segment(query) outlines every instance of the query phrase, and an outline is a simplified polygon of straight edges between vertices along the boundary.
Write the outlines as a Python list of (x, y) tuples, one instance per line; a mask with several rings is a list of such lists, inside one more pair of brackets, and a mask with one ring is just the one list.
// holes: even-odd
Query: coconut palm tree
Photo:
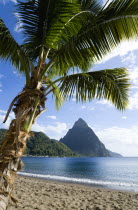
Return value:
[(20, 93), (12, 101), (5, 117), (5, 123), (11, 110), (13, 110), (15, 117), (11, 122), (8, 130), (0, 148), (0, 210), (5, 210), (8, 204), (9, 198), (16, 201), (12, 194), (14, 182), (18, 171), (21, 170), (22, 164), (20, 157), (22, 156), (26, 146), (26, 140), (33, 134), (30, 130), (32, 125), (37, 117), (45, 110), (45, 103), (49, 94), (53, 94), (57, 108), (59, 108), (65, 100), (70, 99), (75, 96), (77, 101), (85, 102), (90, 101), (95, 98), (100, 99), (106, 99), (112, 102), (118, 110), (124, 110), (128, 102), (128, 93), (129, 81), (127, 77), (127, 70), (124, 68), (108, 69), (88, 72), (95, 62), (102, 58), (122, 41), (136, 38), (138, 33), (138, 0), (114, 0), (109, 4), (102, 6), (95, 0), (17, 0), (16, 8), (15, 12), (18, 13), (19, 18), (22, 23), (21, 27), (23, 35), (22, 44), (18, 44), (6, 26), (2, 19), (0, 19), (0, 58), (6, 60), (10, 61), (17, 70), (25, 75), (25, 85)]

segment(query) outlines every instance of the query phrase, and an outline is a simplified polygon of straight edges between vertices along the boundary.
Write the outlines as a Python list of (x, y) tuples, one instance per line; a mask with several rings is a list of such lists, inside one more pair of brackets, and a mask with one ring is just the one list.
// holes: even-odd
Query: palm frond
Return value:
[[(44, 69), (43, 76), (45, 73), (49, 76), (48, 77), (52, 78), (56, 76), (57, 75), (61, 76), (66, 75), (69, 73), (80, 72), (81, 69), (81, 72), (87, 72), (92, 66), (92, 65), (95, 61), (92, 55), (93, 55), (90, 49), (84, 49), (84, 48), (79, 50), (79, 48), (76, 52), (75, 50), (69, 51), (66, 52), (66, 55), (55, 56), (52, 64), (52, 61), (50, 62), (51, 64), (50, 69), (49, 66), (50, 64), (46, 65), (46, 68)], [(69, 56), (70, 58), (70, 62), (68, 62)], [(72, 60), (73, 58), (73, 62)]]
[(51, 26), (49, 29), (46, 40), (46, 44), (50, 47), (49, 48), (55, 49), (59, 49), (61, 44), (61, 47), (65, 41), (69, 39), (67, 38), (74, 35), (80, 30), (81, 24), (78, 23), (80, 22), (75, 22), (76, 18), (73, 22), (72, 20), (77, 14), (81, 12), (80, 4), (79, 4), (78, 0), (72, 0), (74, 1), (68, 0), (57, 0), (56, 2), (54, 14), (54, 17), (51, 22)]
[[(56, 49), (57, 47), (57, 42), (59, 46), (59, 40), (61, 40), (62, 30), (64, 30), (64, 28), (66, 24), (73, 15), (80, 11), (78, 0), (71, 1), (69, 0), (59, 0), (53, 1), (55, 0), (31, 0), (26, 2), (18, 0), (17, 9), (18, 14), (19, 12), (20, 20), (23, 24), (22, 29), (23, 27), (23, 31), (25, 38), (24, 42), (24, 46), (28, 51), (28, 52), (32, 58), (32, 59), (36, 59), (40, 53), (42, 49), (42, 48), (46, 51), (50, 48)], [(77, 28), (77, 23), (76, 26)]]
[(79, 2), (81, 5), (82, 12), (83, 11), (87, 10), (85, 11), (90, 11), (95, 14), (97, 14), (101, 11), (102, 7), (98, 1), (96, 0), (79, 0)]
[(55, 106), (58, 111), (60, 108), (63, 104), (65, 99), (64, 99), (63, 95), (60, 90), (59, 91), (58, 85), (56, 85), (53, 81), (46, 77), (46, 78), (44, 77), (42, 82), (43, 82), (44, 85), (46, 85), (45, 95), (47, 96), (48, 95), (51, 93), (52, 93), (54, 98), (55, 98)]
[[(92, 31), (94, 36), (95, 41), (98, 43), (97, 40), (100, 40), (99, 44), (102, 46), (101, 49), (101, 56), (105, 55), (106, 53), (110, 51), (120, 43), (121, 41), (126, 40), (130, 40), (138, 37), (138, 4), (137, 0), (123, 0), (125, 1), (119, 0), (113, 0), (110, 4), (97, 15), (97, 26), (96, 26), (94, 31)], [(90, 25), (88, 23), (88, 28), (86, 31), (87, 36), (91, 36), (91, 34), (90, 29), (89, 31)]]
[(59, 86), (53, 85), (54, 87), (52, 93), (53, 91), (53, 95), (55, 99), (54, 103), (55, 101), (55, 106), (57, 110), (59, 110), (63, 104), (65, 100), (61, 92), (58, 87)]
[(126, 40), (130, 40), (138, 37), (138, 4), (137, 0), (113, 0), (109, 5), (98, 13), (97, 14), (95, 18), (95, 23), (91, 22), (90, 20), (85, 24), (81, 31), (79, 35), (80, 39), (82, 36), (83, 38), (87, 44), (87, 46), (93, 47), (94, 46), (99, 56), (99, 58), (96, 54), (97, 59), (101, 58), (109, 52), (115, 47), (122, 41), (128, 39)]
[[(61, 48), (52, 52), (54, 53), (50, 55), (49, 59), (53, 59), (51, 58), (54, 57), (54, 61), (53, 65), (60, 75), (64, 75), (62, 69), (66, 69), (70, 68), (73, 66), (80, 67), (84, 62), (88, 62), (95, 63), (95, 61), (99, 60), (108, 53), (120, 43), (124, 40), (130, 40), (138, 37), (138, 4), (137, 0), (123, 0), (125, 1), (118, 0), (114, 0), (108, 7), (104, 8), (98, 14), (90, 13), (92, 12), (86, 14), (84, 13), (81, 14), (81, 20), (83, 24), (77, 34), (71, 37), (64, 43)], [(64, 66), (66, 62), (66, 68)]]
[(26, 53), (22, 48), (15, 40), (6, 26), (2, 20), (1, 18), (0, 21), (0, 58), (4, 60), (10, 60), (10, 61), (16, 69), (18, 69), (21, 73), (23, 72), (26, 76), (26, 80), (29, 80), (29, 74), (31, 66), (32, 65)]
[(19, 14), (20, 20), (22, 23), (22, 32), (24, 35), (24, 47), (27, 51), (33, 61), (35, 61), (40, 54), (42, 49), (42, 48), (46, 51), (48, 50), (45, 44), (45, 41), (47, 33), (51, 24), (51, 20), (55, 6), (56, 2), (55, 0), (37, 0), (23, 1), (17, 0), (16, 11)]
[[(128, 103), (128, 96), (129, 80), (127, 77), (128, 75), (127, 70), (123, 68), (117, 68), (115, 69), (108, 69), (99, 71), (84, 73), (80, 73), (72, 75), (67, 76), (62, 78), (59, 85), (59, 89), (65, 98), (65, 99), (69, 98), (70, 99), (74, 97), (75, 94), (76, 101), (78, 101), (85, 102), (86, 100), (90, 101), (94, 99), (94, 98), (101, 99), (106, 99), (110, 101), (114, 104), (117, 109), (122, 110), (126, 108)], [(59, 79), (56, 81), (59, 82)]]

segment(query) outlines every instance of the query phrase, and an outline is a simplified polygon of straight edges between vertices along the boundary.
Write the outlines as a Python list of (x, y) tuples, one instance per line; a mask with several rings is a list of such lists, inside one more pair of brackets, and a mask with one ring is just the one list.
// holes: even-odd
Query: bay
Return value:
[(19, 174), (22, 175), (47, 179), (66, 182), (73, 182), (87, 185), (92, 186), (108, 188), (113, 189), (133, 191), (138, 192), (138, 158), (118, 158), (96, 157), (79, 157), (75, 158), (65, 157), (59, 158), (61, 157), (23, 157), (24, 166), (22, 170)]

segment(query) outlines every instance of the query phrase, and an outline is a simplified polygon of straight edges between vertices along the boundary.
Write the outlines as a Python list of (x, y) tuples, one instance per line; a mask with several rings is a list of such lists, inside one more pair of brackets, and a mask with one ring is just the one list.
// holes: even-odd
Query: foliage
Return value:
[(99, 98), (105, 98), (111, 101), (118, 109), (122, 109), (122, 107), (127, 107), (128, 102), (127, 97), (128, 83), (128, 79), (124, 77), (127, 75), (127, 70), (123, 68), (118, 68), (113, 70), (112, 69), (108, 69), (100, 71), (91, 72), (80, 74), (76, 74), (67, 76), (61, 80), (59, 87), (60, 90), (63, 94), (65, 98), (69, 97), (69, 99), (73, 98), (74, 97), (74, 93), (76, 90), (76, 101), (83, 101), (81, 102), (88, 100), (90, 101), (95, 98), (101, 99)]
[(61, 156), (59, 157), (66, 156), (73, 156), (77, 155), (68, 148), (68, 147), (61, 143), (60, 142), (49, 139), (44, 133), (40, 132), (34, 132), (34, 137), (30, 137), (32, 138), (27, 142), (27, 147), (26, 154), (40, 156)]
[[(138, 30), (138, 0), (114, 0), (107, 6), (101, 6), (98, 0), (17, 0), (15, 12), (18, 13), (19, 21), (21, 26), (23, 38), (21, 44), (17, 43), (2, 19), (0, 17), (0, 59), (9, 60), (17, 70), (25, 75), (25, 85), (22, 91), (15, 97), (11, 103), (4, 121), (5, 123), (11, 110), (13, 110), (15, 117), (10, 124), (8, 132), (2, 144), (0, 165), (1, 173), (1, 185), (2, 191), (0, 194), (0, 207), (6, 210), (9, 197), (16, 199), (12, 197), (13, 184), (16, 176), (15, 172), (21, 169), (21, 163), (18, 158), (22, 156), (24, 151), (26, 139), (31, 135), (30, 131), (31, 127), (35, 120), (41, 113), (45, 111), (45, 103), (48, 97), (51, 92), (55, 98), (56, 105), (59, 109), (65, 99), (70, 98), (74, 95), (78, 101), (84, 102), (87, 100), (91, 101), (94, 98), (110, 100), (119, 110), (124, 110), (128, 102), (128, 93), (129, 83), (127, 71), (122, 68), (92, 72), (88, 72), (90, 68), (94, 64), (118, 45), (121, 41), (133, 39), (137, 38)], [(42, 137), (38, 138), (39, 147), (34, 145), (34, 140), (31, 139), (28, 151), (34, 154), (65, 155), (64, 151), (61, 152), (61, 143), (59, 147), (56, 142), (52, 141), (53, 147), (48, 144), (44, 151), (43, 135), (39, 135)], [(52, 151), (54, 146), (57, 152)]]
[[(26, 147), (25, 155), (40, 156), (57, 156), (62, 157), (66, 156), (67, 157), (72, 157), (77, 156), (79, 155), (69, 149), (67, 146), (60, 142), (53, 140), (52, 140), (43, 133), (41, 132), (34, 132), (34, 136), (29, 140), (27, 142), (27, 149)], [(1, 142), (5, 135), (6, 130), (4, 129), (0, 129), (0, 142)]]
[[(103, 98), (112, 102), (117, 108), (121, 110), (125, 109), (128, 103), (128, 94), (129, 82), (127, 78), (128, 75), (126, 70), (122, 68), (118, 68), (110, 70), (97, 71), (97, 73), (92, 72), (88, 72), (90, 68), (94, 64), (113, 49), (122, 41), (137, 38), (138, 30), (138, 0), (114, 0), (106, 6), (102, 6), (95, 0), (73, 0), (75, 1), (67, 0), (29, 0), (31, 1), (18, 0), (16, 6), (16, 11), (19, 16), (19, 21), (23, 23), (21, 27), (24, 39), (20, 45), (18, 44), (2, 20), (0, 18), (0, 57), (3, 59), (9, 59), (17, 69), (25, 74), (27, 87), (32, 88), (32, 80), (34, 86), (34, 80), (37, 88), (39, 82), (42, 83), (45, 89), (44, 93), (46, 96), (52, 92), (55, 98), (56, 106), (59, 108), (62, 104), (64, 100), (71, 97), (71, 95), (75, 95), (77, 100), (84, 102), (87, 100), (91, 101), (95, 97), (99, 99)], [(93, 78), (96, 74), (99, 78), (98, 80)], [(75, 75), (78, 71), (79, 75)]]

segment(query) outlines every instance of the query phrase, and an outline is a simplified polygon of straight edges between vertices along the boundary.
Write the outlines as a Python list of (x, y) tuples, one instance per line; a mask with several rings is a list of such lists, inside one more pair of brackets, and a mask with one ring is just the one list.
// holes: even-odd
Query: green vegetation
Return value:
[(32, 138), (29, 140), (28, 139), (27, 145), (26, 154), (32, 155), (43, 156), (61, 156), (59, 157), (66, 156), (76, 156), (75, 152), (71, 151), (67, 146), (60, 142), (52, 140), (43, 133), (41, 132), (34, 132), (34, 137), (30, 137)]
[[(52, 140), (42, 132), (34, 132), (34, 136), (29, 140), (27, 142), (27, 147), (25, 153), (25, 155), (40, 156), (54, 156), (65, 157), (63, 156), (69, 157), (78, 156), (75, 152), (71, 151), (67, 146), (60, 142)], [(0, 129), (0, 142), (1, 142), (5, 135), (6, 130), (4, 129)]]
[(20, 73), (24, 73), (25, 79), (25, 85), (20, 93), (12, 101), (4, 121), (6, 121), (11, 110), (13, 110), (15, 117), (10, 124), (9, 130), (8, 134), (4, 140), (3, 148), (1, 149), (0, 170), (0, 183), (2, 190), (0, 193), (0, 208), (4, 210), (7, 209), (8, 200), (12, 194), (13, 186), (13, 182), (9, 180), (15, 180), (17, 170), (21, 169), (19, 159), (23, 154), (26, 140), (29, 136), (31, 127), (37, 117), (46, 110), (45, 103), (48, 98), (49, 94), (53, 94), (57, 109), (61, 106), (65, 100), (75, 97), (77, 102), (91, 101), (95, 98), (102, 99), (106, 99), (113, 103), (117, 109), (124, 110), (128, 103), (128, 96), (129, 82), (127, 70), (124, 68), (108, 69), (96, 71), (92, 71), (92, 66), (95, 62), (100, 60), (119, 44), (124, 40), (136, 39), (138, 32), (138, 0), (113, 0), (107, 5), (101, 6), (97, 0), (19, 0), (14, 9), (18, 14), (21, 25), (23, 39), (18, 44), (0, 16), (0, 59), (10, 62)]

